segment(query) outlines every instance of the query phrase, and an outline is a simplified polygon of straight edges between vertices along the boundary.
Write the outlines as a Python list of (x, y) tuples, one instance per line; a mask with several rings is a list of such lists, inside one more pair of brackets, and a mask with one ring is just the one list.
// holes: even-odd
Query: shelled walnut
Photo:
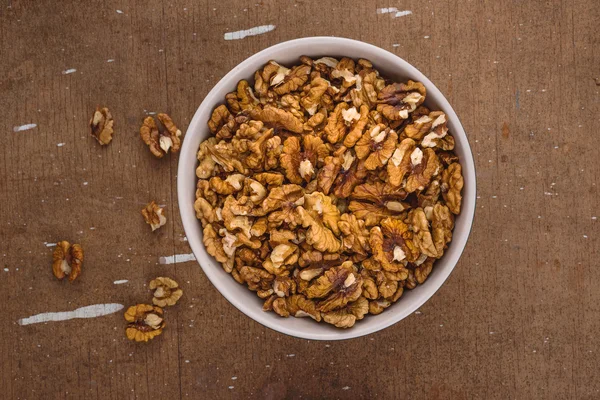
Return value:
[(451, 241), (455, 215), (460, 213), (463, 180), (460, 164), (445, 114), (425, 108), (426, 90), (423, 83), (412, 81), (398, 83), (386, 81), (368, 60), (301, 57), (299, 64), (288, 68), (272, 60), (254, 74), (254, 82), (242, 80), (213, 112), (207, 124), (212, 135), (199, 145), (195, 212), (203, 227), (203, 241), (208, 251), (238, 283), (245, 285), (264, 301), (263, 309), (285, 317), (307, 317), (343, 328), (349, 328), (369, 314), (379, 314), (401, 298), (403, 292), (425, 282)]
[(151, 201), (141, 212), (147, 224), (151, 225), (152, 231), (154, 231), (162, 226), (166, 224), (166, 217), (163, 208), (159, 207), (154, 201)]
[(114, 123), (112, 115), (107, 107), (97, 107), (90, 121), (91, 135), (102, 145), (106, 145), (111, 142), (113, 133), (114, 133), (113, 128)]
[(179, 287), (178, 283), (172, 279), (167, 277), (158, 277), (149, 282), (149, 287), (153, 292), (153, 303), (159, 307), (172, 306), (176, 304), (183, 294), (183, 291)]
[(141, 127), (140, 128), (140, 135), (145, 144), (148, 146), (152, 154), (157, 158), (161, 158), (169, 152), (174, 153), (178, 152), (181, 146), (181, 141), (180, 137), (182, 133), (175, 125), (169, 115), (162, 113), (158, 113), (157, 118), (160, 124), (156, 123), (155, 119), (151, 115), (145, 118)]
[(146, 342), (161, 334), (165, 326), (163, 311), (160, 307), (144, 304), (139, 304), (128, 308), (124, 315), (125, 319), (128, 323), (126, 330), (126, 335), (128, 339), (138, 342)]
[(53, 254), (53, 262), (52, 267), (54, 276), (60, 280), (61, 280), (68, 276), (68, 280), (71, 282), (75, 280), (80, 274), (84, 256), (82, 247), (78, 244), (71, 245), (68, 241), (61, 241), (57, 244)]

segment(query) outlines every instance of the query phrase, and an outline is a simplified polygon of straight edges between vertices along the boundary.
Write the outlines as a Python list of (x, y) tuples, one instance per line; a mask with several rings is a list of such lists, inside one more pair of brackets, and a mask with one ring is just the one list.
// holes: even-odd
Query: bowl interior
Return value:
[[(217, 289), (238, 309), (261, 324), (280, 332), (303, 338), (317, 340), (335, 340), (353, 338), (374, 332), (396, 323), (416, 310), (435, 293), (447, 278), (456, 264), (466, 244), (472, 223), (475, 206), (475, 173), (472, 155), (466, 135), (455, 113), (443, 95), (423, 74), (406, 62), (393, 54), (374, 46), (354, 40), (330, 37), (314, 37), (289, 41), (268, 48), (248, 58), (227, 74), (208, 94), (198, 109), (187, 130), (181, 152), (178, 171), (178, 197), (184, 229), (190, 245), (205, 273)], [(457, 216), (452, 241), (443, 257), (434, 264), (434, 269), (425, 283), (412, 290), (405, 291), (401, 299), (382, 314), (375, 316), (367, 316), (364, 320), (357, 322), (353, 328), (342, 330), (325, 323), (318, 323), (308, 318), (280, 318), (274, 312), (262, 312), (262, 302), (255, 294), (233, 280), (211, 256), (206, 253), (202, 240), (202, 224), (196, 219), (193, 207), (196, 183), (195, 169), (197, 165), (196, 153), (199, 145), (210, 134), (206, 124), (215, 106), (222, 104), (226, 94), (234, 90), (238, 81), (244, 79), (252, 81), (253, 73), (271, 59), (288, 66), (296, 64), (303, 54), (317, 59), (322, 56), (365, 58), (370, 60), (383, 76), (398, 82), (410, 79), (421, 81), (428, 91), (425, 105), (431, 109), (444, 111), (447, 115), (449, 131), (455, 138), (456, 145), (455, 150), (460, 158), (465, 182), (461, 215)]]

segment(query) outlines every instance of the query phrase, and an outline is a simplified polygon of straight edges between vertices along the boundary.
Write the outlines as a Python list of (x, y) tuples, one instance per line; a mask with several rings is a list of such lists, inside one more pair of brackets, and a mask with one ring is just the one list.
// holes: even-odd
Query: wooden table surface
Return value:
[[(597, 0), (407, 2), (307, 0), (94, 1), (78, 2), (1, 0), (0, 15), (0, 131), (0, 317), (0, 398), (5, 399), (339, 398), (520, 399), (546, 398), (583, 399), (600, 397), (600, 293), (599, 162), (600, 8)], [(302, 341), (264, 328), (234, 309), (211, 285), (195, 261), (162, 265), (158, 257), (190, 253), (178, 214), (176, 184), (177, 155), (155, 160), (138, 137), (139, 122), (150, 112), (168, 112), (184, 131), (205, 94), (232, 67), (261, 49), (291, 38), (330, 34), (367, 41), (399, 55), (425, 73), (449, 99), (467, 131), (476, 160), (479, 199), (471, 238), (458, 265), (444, 286), (419, 311), (387, 330), (354, 340), (335, 342)], [(44, 312), (71, 311), (82, 306), (111, 303), (127, 306), (149, 300), (148, 281), (163, 274), (179, 280), (185, 293), (179, 305), (168, 310), (166, 331), (149, 344), (136, 344), (125, 339), (122, 311), (98, 318), (20, 325), (17, 320)], [(83, 273), (76, 283), (60, 282), (51, 275), (52, 244), (63, 239), (82, 244), (86, 252)], [(116, 131), (111, 145), (101, 148), (89, 134), (88, 121), (97, 104), (108, 106), (114, 114)], [(152, 235), (139, 212), (150, 199), (166, 205), (168, 224)], [(273, 24), (274, 31), (238, 40), (224, 40), (224, 33)], [(377, 10), (395, 6), (403, 15)]]

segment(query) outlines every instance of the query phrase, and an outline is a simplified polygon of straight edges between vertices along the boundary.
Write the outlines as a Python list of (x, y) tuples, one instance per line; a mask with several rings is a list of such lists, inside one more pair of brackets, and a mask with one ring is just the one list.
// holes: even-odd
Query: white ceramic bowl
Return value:
[[(180, 211), (185, 232), (191, 247), (200, 265), (211, 282), (227, 300), (246, 315), (265, 326), (288, 335), (315, 340), (337, 340), (357, 337), (378, 331), (396, 323), (412, 313), (428, 300), (441, 286), (455, 267), (466, 244), (472, 224), (476, 199), (476, 181), (473, 157), (466, 135), (456, 114), (446, 99), (430, 80), (414, 67), (394, 54), (372, 45), (351, 39), (331, 37), (309, 37), (281, 43), (265, 49), (243, 61), (218, 82), (208, 94), (196, 112), (187, 130), (180, 155), (177, 182)], [(406, 291), (398, 302), (377, 316), (368, 316), (349, 329), (342, 330), (325, 323), (317, 323), (309, 318), (281, 318), (273, 312), (262, 312), (262, 302), (255, 294), (236, 282), (206, 251), (202, 242), (202, 228), (193, 208), (197, 179), (195, 173), (197, 163), (196, 154), (200, 143), (209, 136), (207, 124), (213, 110), (217, 105), (222, 104), (227, 93), (235, 90), (237, 82), (242, 79), (252, 80), (254, 72), (271, 59), (286, 65), (296, 65), (303, 54), (317, 59), (322, 56), (368, 58), (383, 76), (397, 82), (402, 82), (410, 79), (422, 82), (427, 90), (425, 105), (433, 110), (443, 110), (447, 115), (449, 131), (454, 135), (456, 145), (455, 150), (460, 158), (465, 182), (461, 214), (457, 217), (452, 241), (443, 257), (435, 263), (433, 271), (425, 283), (412, 290)]]

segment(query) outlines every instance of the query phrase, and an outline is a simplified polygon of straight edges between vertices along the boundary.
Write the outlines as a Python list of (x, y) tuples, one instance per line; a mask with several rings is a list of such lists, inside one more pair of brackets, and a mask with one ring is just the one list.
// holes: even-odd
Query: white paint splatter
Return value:
[(34, 123), (29, 123), (31, 124), (27, 124), (19, 126), (15, 126), (13, 129), (14, 132), (17, 132), (29, 130), (37, 127), (38, 126)]
[(65, 75), (73, 73), (77, 71), (76, 69), (68, 69), (62, 72)]
[(393, 18), (396, 18), (404, 16), (411, 15), (413, 11), (407, 10), (400, 11), (395, 7), (387, 7), (385, 8), (380, 8), (376, 10), (377, 14), (393, 14)]
[(237, 380), (237, 376), (232, 376), (231, 380), (232, 379), (233, 380)]
[(394, 18), (396, 18), (404, 16), (411, 15), (412, 13), (413, 12), (409, 10), (405, 10), (403, 11), (399, 11), (395, 13)]
[(107, 63), (111, 63), (115, 61), (114, 59), (109, 59), (108, 58)]
[(116, 12), (119, 14), (123, 14), (123, 11), (122, 10), (118, 10), (117, 8)]
[(274, 25), (262, 25), (260, 26), (254, 27), (246, 30), (242, 30), (233, 32), (228, 32), (224, 34), (224, 40), (237, 40), (242, 39), (248, 36), (253, 36), (263, 34), (274, 30), (277, 27)]
[(83, 182), (82, 184), (85, 186), (89, 185), (88, 184), (88, 182)]
[(159, 263), (165, 265), (169, 264), (187, 262), (191, 261), (195, 261), (196, 259), (193, 253), (188, 253), (190, 254), (176, 254), (172, 256), (168, 256), (162, 257), (159, 258)]
[(388, 7), (386, 8), (379, 8), (376, 10), (377, 14), (381, 14), (394, 13), (398, 12), (398, 9), (395, 7)]
[(56, 243), (44, 242), (44, 245), (47, 247), (54, 247), (58, 244)]
[(65, 143), (59, 143), (58, 142), (57, 147), (62, 147), (67, 144)]
[(349, 390), (352, 388), (348, 386), (346, 386), (341, 389), (343, 390)]
[(9, 272), (9, 268), (4, 268), (4, 270), (3, 268), (4, 272)]
[(113, 282), (116, 285), (124, 284), (130, 281), (126, 280), (117, 280)]
[(189, 239), (185, 236), (184, 236), (179, 240), (182, 241), (187, 242), (188, 240)]
[(400, 44), (396, 43), (392, 44), (392, 48), (393, 46), (395, 48), (400, 46)]
[(228, 389), (234, 389), (234, 386), (229, 386)]
[(428, 39), (431, 37), (427, 35), (428, 36), (424, 36), (424, 39)]
[(38, 314), (18, 320), (19, 325), (26, 325), (54, 321), (61, 321), (79, 318), (93, 318), (108, 315), (119, 311), (125, 307), (122, 304), (112, 303), (106, 304), (97, 304), (78, 308), (72, 311), (56, 312), (50, 312)]

